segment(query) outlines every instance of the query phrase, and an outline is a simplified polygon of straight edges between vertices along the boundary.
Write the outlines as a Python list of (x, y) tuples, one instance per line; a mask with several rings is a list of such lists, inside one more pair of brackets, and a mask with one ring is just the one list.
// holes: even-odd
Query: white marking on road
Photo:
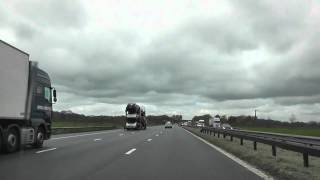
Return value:
[(131, 132), (131, 134), (135, 134), (135, 132)]
[(96, 138), (98, 139), (94, 139), (94, 141), (101, 141), (103, 139), (100, 138)]
[(151, 139), (146, 140), (149, 142), (153, 140)]
[(159, 134), (154, 135), (157, 136), (159, 136)]
[(125, 134), (122, 133), (120, 134), (119, 135), (119, 136), (123, 136)]
[(35, 152), (37, 153), (37, 154), (50, 151), (56, 150), (58, 148), (50, 148), (52, 149), (48, 149)]
[(231, 154), (218, 147), (214, 145), (202, 138), (192, 133), (185, 129), (184, 130), (199, 140), (203, 142), (216, 150), (229, 158), (247, 169), (260, 177), (266, 180), (273, 180), (273, 177), (269, 176), (260, 170), (254, 167), (246, 162)]
[(135, 151), (137, 150), (134, 148), (125, 153), (127, 155), (129, 155)]
[(87, 136), (101, 134), (105, 134), (115, 132), (113, 131), (109, 131), (107, 132), (103, 132), (91, 133), (85, 134), (75, 135), (62, 137), (52, 138), (49, 140), (57, 140), (64, 139), (73, 138)]

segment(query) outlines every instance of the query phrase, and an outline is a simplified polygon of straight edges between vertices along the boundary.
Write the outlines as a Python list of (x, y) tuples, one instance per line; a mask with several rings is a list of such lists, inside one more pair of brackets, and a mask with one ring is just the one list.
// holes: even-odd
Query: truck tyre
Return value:
[(20, 143), (19, 132), (14, 128), (10, 128), (8, 132), (7, 136), (4, 143), (5, 143), (5, 147), (4, 145), (5, 150), (7, 153), (11, 153), (17, 151), (19, 149)]
[(33, 143), (33, 147), (37, 148), (41, 148), (43, 145), (45, 134), (44, 128), (43, 127), (39, 127), (36, 134), (36, 139), (34, 145)]

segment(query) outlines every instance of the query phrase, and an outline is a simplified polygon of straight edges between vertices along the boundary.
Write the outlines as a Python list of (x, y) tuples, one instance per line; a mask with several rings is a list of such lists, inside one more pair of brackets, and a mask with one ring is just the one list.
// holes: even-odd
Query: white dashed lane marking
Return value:
[(135, 151), (137, 150), (134, 148), (125, 153), (127, 155), (129, 155)]
[(58, 148), (50, 148), (52, 149), (47, 149), (35, 152), (37, 153), (37, 154), (50, 151), (56, 150)]

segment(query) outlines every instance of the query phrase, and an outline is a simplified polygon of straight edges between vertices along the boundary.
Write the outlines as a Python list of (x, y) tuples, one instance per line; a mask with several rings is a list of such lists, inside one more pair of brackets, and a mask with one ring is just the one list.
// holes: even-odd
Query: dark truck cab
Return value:
[(33, 86), (33, 94), (31, 104), (31, 119), (30, 117), (31, 126), (35, 128), (41, 126), (45, 130), (44, 139), (45, 140), (49, 139), (51, 135), (52, 113), (52, 104), (57, 101), (56, 100), (56, 93), (55, 88), (51, 87), (51, 83), (49, 75), (44, 71), (40, 69), (36, 66), (32, 66), (34, 67), (31, 67), (31, 76), (32, 76), (31, 80), (34, 85)]
[(37, 62), (29, 61), (29, 54), (22, 51), (0, 40), (0, 149), (10, 153), (18, 150), (21, 146), (30, 145), (37, 148), (42, 147), (44, 140), (50, 139), (51, 134), (52, 114), (52, 105), (56, 100), (56, 90), (52, 87), (49, 75), (44, 71), (39, 68)]

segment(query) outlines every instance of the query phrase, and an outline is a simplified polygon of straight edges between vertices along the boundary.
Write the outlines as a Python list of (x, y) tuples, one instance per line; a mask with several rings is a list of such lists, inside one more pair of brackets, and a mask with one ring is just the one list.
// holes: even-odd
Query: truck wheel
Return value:
[(41, 148), (43, 145), (45, 134), (45, 132), (43, 128), (41, 127), (39, 127), (36, 134), (36, 139), (34, 145), (33, 143), (33, 147), (37, 148)]
[(7, 139), (6, 137), (5, 144), (5, 150), (7, 153), (11, 153), (17, 151), (19, 148), (19, 135), (18, 131), (14, 128), (10, 128), (8, 132)]

